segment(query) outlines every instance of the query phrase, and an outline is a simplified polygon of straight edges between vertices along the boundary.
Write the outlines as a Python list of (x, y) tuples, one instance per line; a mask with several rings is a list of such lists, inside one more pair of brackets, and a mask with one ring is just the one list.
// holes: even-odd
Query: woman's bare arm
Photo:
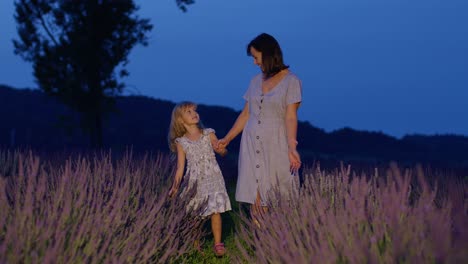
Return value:
[(300, 102), (288, 105), (286, 111), (285, 122), (287, 138), (288, 150), (288, 154), (290, 162), (290, 168), (293, 173), (297, 173), (297, 170), (301, 167), (301, 162), (299, 154), (297, 151), (296, 147), (298, 143), (297, 138), (297, 128), (298, 124), (297, 111), (299, 107)]
[(292, 103), (294, 104), (287, 105), (285, 118), (285, 122), (287, 135), (287, 139), (288, 147), (291, 147), (296, 148), (297, 142), (297, 123), (298, 125), (297, 111), (299, 107), (300, 103)]
[(246, 102), (242, 111), (239, 115), (234, 124), (230, 130), (226, 135), (226, 136), (218, 141), (218, 147), (224, 147), (228, 145), (235, 137), (241, 133), (245, 126), (249, 117), (249, 111), (248, 102)]

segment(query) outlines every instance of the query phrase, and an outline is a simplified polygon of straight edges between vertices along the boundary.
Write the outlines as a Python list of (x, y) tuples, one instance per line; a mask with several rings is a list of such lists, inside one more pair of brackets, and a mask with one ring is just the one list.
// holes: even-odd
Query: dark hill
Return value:
[[(305, 161), (320, 160), (338, 160), (373, 163), (393, 160), (403, 162), (428, 162), (453, 166), (468, 166), (468, 137), (456, 135), (410, 135), (398, 139), (379, 132), (357, 131), (350, 128), (344, 128), (329, 133), (306, 122), (300, 122), (298, 130), (299, 148)], [(85, 149), (89, 139), (81, 133), (78, 115), (54, 99), (46, 96), (39, 90), (20, 90), (0, 85), (0, 147), (29, 147), (47, 150), (75, 148)], [(104, 126), (104, 147), (121, 150), (131, 145), (135, 151), (168, 151), (166, 138), (173, 102), (141, 96), (123, 96), (117, 98), (117, 111), (108, 117)], [(240, 113), (228, 107), (200, 105), (199, 110), (205, 126), (214, 128), (219, 136), (225, 135)], [(230, 146), (231, 153), (237, 152), (240, 136)]]

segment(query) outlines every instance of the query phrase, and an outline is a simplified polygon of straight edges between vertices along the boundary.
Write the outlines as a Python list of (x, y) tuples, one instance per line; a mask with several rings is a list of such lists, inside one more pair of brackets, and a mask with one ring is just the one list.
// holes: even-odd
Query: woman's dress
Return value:
[(295, 74), (289, 72), (272, 90), (264, 94), (262, 92), (262, 74), (257, 75), (252, 79), (248, 89), (243, 98), (248, 102), (249, 118), (243, 130), (240, 147), (237, 185), (236, 192), (236, 201), (254, 204), (258, 189), (263, 205), (268, 201), (273, 187), (279, 187), (282, 195), (288, 195), (290, 191), (297, 187), (298, 182), (298, 178), (290, 173), (290, 163), (288, 155), (288, 147), (285, 123), (286, 107), (290, 104), (301, 102), (302, 94), (301, 82)]

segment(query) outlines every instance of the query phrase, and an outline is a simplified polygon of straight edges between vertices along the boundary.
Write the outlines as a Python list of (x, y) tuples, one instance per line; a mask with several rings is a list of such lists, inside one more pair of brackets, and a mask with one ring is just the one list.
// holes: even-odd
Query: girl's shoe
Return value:
[(223, 256), (225, 254), (226, 250), (223, 243), (216, 243), (214, 246), (214, 251), (216, 256), (219, 257)]

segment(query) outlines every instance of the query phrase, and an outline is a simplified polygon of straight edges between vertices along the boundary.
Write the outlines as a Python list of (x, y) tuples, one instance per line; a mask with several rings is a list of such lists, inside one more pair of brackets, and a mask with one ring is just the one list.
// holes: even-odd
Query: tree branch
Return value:
[(46, 23), (39, 8), (36, 6), (34, 6), (35, 10), (36, 10), (37, 14), (36, 14), (39, 19), (41, 22), (41, 24), (49, 37), (57, 47), (59, 44), (56, 40), (46, 24)]

